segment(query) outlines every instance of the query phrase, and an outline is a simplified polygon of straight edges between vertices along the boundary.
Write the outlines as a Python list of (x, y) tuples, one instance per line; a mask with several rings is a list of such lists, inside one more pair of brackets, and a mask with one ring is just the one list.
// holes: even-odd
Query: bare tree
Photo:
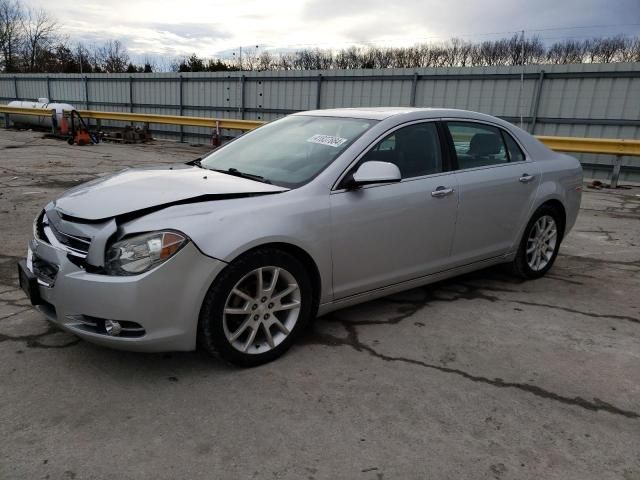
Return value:
[(26, 70), (30, 72), (37, 71), (39, 56), (46, 55), (46, 53), (54, 44), (56, 37), (56, 30), (58, 26), (55, 20), (43, 9), (36, 9), (28, 8), (23, 18), (21, 23), (24, 35), (23, 47)]
[(591, 56), (593, 60), (599, 63), (611, 63), (617, 60), (618, 57), (622, 56), (623, 52), (625, 49), (625, 39), (621, 35), (616, 37), (609, 37), (593, 39), (591, 43)]
[(630, 38), (624, 39), (624, 47), (619, 56), (619, 61), (624, 62), (640, 62), (640, 38), (636, 37), (637, 38)]
[(375, 68), (388, 68), (392, 65), (393, 59), (393, 53), (392, 49), (386, 48), (371, 48), (370, 55)]
[(515, 35), (506, 41), (506, 47), (508, 59), (508, 63), (512, 65), (521, 65), (535, 63), (540, 63), (545, 59), (546, 51), (544, 44), (540, 38), (536, 36), (530, 38), (526, 38), (522, 35)]
[(107, 42), (104, 46), (99, 49), (97, 56), (99, 56), (102, 64), (101, 67), (107, 73), (122, 73), (127, 70), (129, 62), (129, 56), (125, 47), (119, 40)]
[(442, 51), (442, 66), (450, 67), (461, 66), (465, 66), (469, 63), (471, 54), (472, 44), (464, 41), (458, 38), (452, 38), (444, 47)]
[(275, 69), (276, 65), (276, 60), (271, 53), (267, 51), (262, 51), (258, 57), (257, 65), (257, 69), (261, 71)]
[(22, 22), (24, 14), (23, 6), (16, 0), (0, 0), (0, 48), (2, 55), (2, 64), (5, 72), (9, 73), (18, 71), (19, 66), (17, 57), (23, 38)]
[(566, 41), (556, 42), (549, 47), (546, 54), (546, 61), (556, 64), (583, 63), (585, 59), (587, 44), (581, 41), (565, 40)]
[(244, 52), (243, 50), (243, 54), (241, 60), (241, 70), (255, 70), (258, 63), (258, 55), (254, 52), (248, 51)]
[(280, 54), (278, 58), (277, 64), (276, 68), (280, 70), (292, 70), (294, 67), (294, 56), (290, 54)]
[(361, 68), (360, 55), (359, 49), (355, 47), (351, 47), (349, 48), (340, 50), (337, 54), (335, 58), (335, 64), (336, 68), (341, 69), (354, 69)]
[(91, 62), (92, 54), (88, 48), (82, 43), (78, 42), (75, 47), (74, 52), (78, 66), (79, 73), (89, 73), (93, 72), (93, 68)]
[(473, 61), (473, 65), (481, 66), (507, 65), (509, 61), (509, 40), (505, 39), (492, 41), (484, 41), (477, 45), (475, 50), (472, 54)]

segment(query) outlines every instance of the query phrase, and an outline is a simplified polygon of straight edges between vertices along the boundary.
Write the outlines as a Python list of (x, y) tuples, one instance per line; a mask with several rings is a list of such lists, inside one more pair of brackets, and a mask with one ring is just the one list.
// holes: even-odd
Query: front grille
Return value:
[(39, 239), (59, 248), (66, 250), (72, 255), (78, 256), (83, 258), (86, 257), (91, 243), (91, 239), (87, 237), (69, 234), (61, 230), (60, 225), (57, 226), (48, 219), (47, 215), (43, 212), (36, 222), (36, 235)]
[(75, 236), (65, 233), (56, 228), (53, 224), (49, 224), (49, 227), (56, 238), (59, 242), (75, 252), (84, 254), (85, 255), (87, 254), (91, 242), (89, 238), (85, 237)]

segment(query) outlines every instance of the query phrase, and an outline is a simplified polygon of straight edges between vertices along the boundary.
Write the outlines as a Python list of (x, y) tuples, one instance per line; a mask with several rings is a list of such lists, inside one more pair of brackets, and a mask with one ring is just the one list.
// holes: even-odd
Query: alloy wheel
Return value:
[(536, 272), (543, 270), (549, 263), (553, 257), (556, 247), (558, 239), (558, 232), (555, 220), (550, 215), (544, 215), (537, 220), (530, 232), (527, 240), (526, 253), (526, 258), (529, 268)]
[(231, 290), (226, 300), (223, 313), (223, 327), (226, 338), (235, 349), (245, 354), (260, 354), (274, 349), (288, 337), (298, 320), (301, 306), (300, 288), (294, 276), (283, 267), (265, 266), (253, 270), (240, 279)]

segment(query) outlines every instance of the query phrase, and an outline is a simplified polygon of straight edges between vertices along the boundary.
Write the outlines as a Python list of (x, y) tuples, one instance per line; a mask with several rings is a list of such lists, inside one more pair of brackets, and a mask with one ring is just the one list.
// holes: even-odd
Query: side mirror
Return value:
[(352, 178), (351, 186), (355, 187), (370, 184), (384, 183), (399, 182), (401, 179), (401, 173), (398, 167), (393, 163), (371, 160), (373, 161), (366, 161), (353, 173)]

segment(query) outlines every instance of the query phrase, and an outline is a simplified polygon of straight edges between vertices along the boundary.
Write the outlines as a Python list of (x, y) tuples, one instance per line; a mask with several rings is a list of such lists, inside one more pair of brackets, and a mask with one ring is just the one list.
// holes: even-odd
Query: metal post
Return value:
[(610, 187), (614, 189), (618, 188), (618, 185), (621, 168), (622, 160), (622, 155), (616, 155), (614, 161), (611, 180)]
[(52, 102), (51, 90), (51, 86), (50, 82), (51, 80), (49, 76), (46, 77), (47, 87), (47, 97), (49, 100), (49, 102)]
[(55, 135), (57, 134), (58, 125), (57, 124), (57, 113), (55, 109), (51, 109), (51, 118), (52, 122), (51, 129), (52, 134)]
[(240, 115), (240, 119), (244, 119), (245, 117), (245, 83), (246, 79), (245, 75), (241, 75), (240, 90), (240, 110), (239, 108)]
[(129, 78), (129, 107), (130, 113), (133, 113), (133, 78), (131, 75)]
[(216, 120), (216, 123), (215, 128), (212, 134), (211, 142), (213, 146), (217, 147), (221, 145), (221, 135), (220, 124), (219, 120)]
[(529, 133), (533, 134), (535, 130), (541, 97), (542, 86), (543, 84), (545, 72), (544, 70), (540, 70), (539, 75), (537, 82), (535, 95), (532, 102), (531, 113), (531, 119), (529, 127)]
[[(183, 116), (183, 82), (184, 78), (181, 74), (179, 78), (180, 79), (179, 86), (179, 110), (180, 116)], [(180, 143), (184, 142), (184, 129), (182, 125), (180, 125)]]
[(8, 113), (4, 113), (4, 127), (5, 129), (9, 129), (10, 127), (9, 122), (10, 122), (9, 118), (9, 114)]
[(14, 90), (15, 98), (16, 100), (20, 100), (19, 96), (18, 95), (18, 83), (17, 76), (15, 76), (13, 77), (14, 83)]
[(414, 107), (416, 104), (416, 97), (417, 87), (418, 75), (419, 74), (415, 73), (413, 75), (411, 88), (410, 101), (410, 106)]
[(320, 109), (321, 107), (321, 93), (323, 77), (320, 73), (317, 78), (317, 82), (316, 103), (316, 109)]
[(84, 99), (85, 107), (88, 111), (89, 109), (89, 103), (88, 84), (88, 80), (87, 76), (83, 76), (84, 90)]

